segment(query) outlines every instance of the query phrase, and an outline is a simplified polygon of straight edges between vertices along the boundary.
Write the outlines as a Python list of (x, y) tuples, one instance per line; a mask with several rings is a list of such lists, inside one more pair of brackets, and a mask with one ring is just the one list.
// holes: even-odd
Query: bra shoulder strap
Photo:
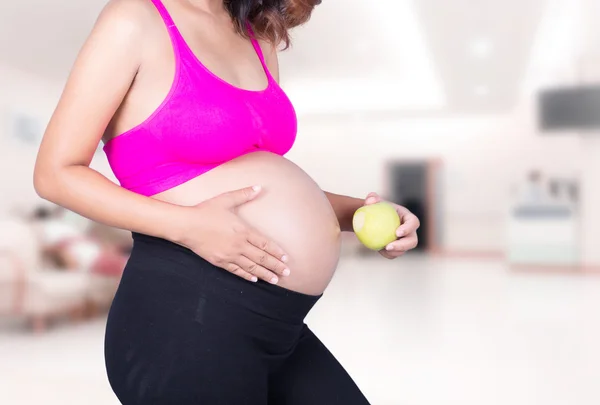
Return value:
[(179, 49), (179, 43), (182, 39), (176, 26), (170, 14), (164, 5), (161, 0), (151, 0), (164, 22), (171, 38), (174, 46)]
[(268, 72), (268, 68), (266, 64), (265, 58), (259, 43), (255, 36), (255, 35), (251, 27), (250, 23), (248, 23), (247, 26), (250, 37), (251, 42), (260, 60), (262, 65), (266, 72)]

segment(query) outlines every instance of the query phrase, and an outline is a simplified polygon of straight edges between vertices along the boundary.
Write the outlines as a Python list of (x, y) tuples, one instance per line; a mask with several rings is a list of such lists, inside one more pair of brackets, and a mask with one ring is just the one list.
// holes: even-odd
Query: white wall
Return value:
[[(585, 216), (585, 221), (582, 225), (583, 258), (584, 264), (591, 266), (600, 266), (600, 209), (600, 155), (600, 130), (598, 132), (581, 137), (581, 147), (583, 151), (582, 186), (583, 211)], [(596, 0), (585, 0), (584, 4), (586, 12), (585, 49), (580, 70), (582, 79), (589, 82), (600, 83), (600, 27), (597, 20), (600, 13), (600, 2)]]
[(6, 214), (8, 210), (18, 207), (28, 206), (37, 201), (32, 182), (33, 168), (38, 145), (27, 145), (15, 140), (11, 137), (12, 131), (11, 117), (14, 112), (23, 113), (39, 119), (41, 124), (45, 126), (51, 115), (60, 92), (58, 84), (27, 75), (23, 73), (0, 65), (0, 185), (1, 183), (0, 213)]
[[(8, 215), (15, 210), (29, 209), (35, 205), (43, 202), (35, 193), (33, 186), (33, 168), (39, 144), (29, 145), (12, 138), (11, 116), (15, 113), (24, 113), (40, 120), (42, 130), (44, 130), (53, 112), (62, 91), (63, 83), (55, 82), (32, 76), (0, 64), (0, 216)], [(94, 159), (93, 167), (108, 175), (108, 165), (102, 155)]]
[[(574, 132), (557, 135), (541, 134), (537, 128), (536, 95), (530, 86), (528, 93), (524, 91), (513, 112), (502, 116), (484, 116), (407, 119), (391, 117), (387, 119), (363, 117), (301, 117), (299, 141), (290, 157), (300, 163), (325, 189), (360, 196), (372, 190), (383, 191), (383, 164), (387, 159), (442, 158), (445, 170), (443, 203), (444, 218), (442, 226), (445, 248), (452, 250), (485, 251), (504, 251), (506, 218), (510, 203), (510, 189), (525, 178), (526, 172), (536, 167), (548, 175), (576, 177), (580, 179), (582, 188), (582, 225), (581, 234), (584, 264), (600, 266), (600, 210), (600, 182), (596, 180), (600, 172), (600, 136), (583, 138)], [(600, 3), (596, 0), (580, 0), (587, 20), (579, 23), (585, 26), (586, 43), (582, 45), (578, 37), (567, 51), (577, 53), (580, 48), (584, 49), (584, 66), (571, 53), (566, 57), (534, 61), (532, 73), (535, 80), (541, 71), (547, 83), (572, 84), (584, 76), (588, 80), (600, 81), (600, 33), (595, 18), (600, 10)], [(557, 62), (550, 66), (548, 60)]]
[(582, 190), (582, 213), (584, 220), (581, 227), (582, 235), (582, 258), (584, 265), (591, 266), (600, 266), (600, 179), (600, 133), (597, 133), (581, 139), (581, 143), (583, 151)]
[[(580, 143), (582, 151), (582, 198), (583, 204), (582, 208), (585, 220), (582, 224), (582, 251), (584, 264), (591, 266), (600, 266), (600, 168), (600, 131), (593, 134), (581, 136)], [(584, 31), (585, 49), (582, 57), (580, 69), (582, 80), (595, 83), (600, 83), (600, 27), (597, 20), (600, 15), (600, 3), (596, 0), (584, 0), (586, 22)]]
[(391, 159), (418, 159), (441, 158), (443, 162), (443, 196), (441, 204), (444, 215), (442, 224), (444, 248), (454, 251), (504, 252), (506, 221), (511, 200), (511, 188), (521, 182), (529, 169), (538, 168), (549, 174), (578, 175), (582, 167), (582, 150), (579, 138), (570, 134), (555, 136), (540, 135), (536, 127), (534, 98), (523, 99), (514, 112), (505, 115), (407, 119), (390, 117), (386, 119), (362, 117), (301, 117), (298, 142), (289, 156), (317, 180), (324, 189), (361, 197), (372, 191), (385, 192), (384, 163)]
[[(535, 152), (529, 157), (530, 161), (547, 172), (572, 175), (580, 180), (581, 194), (581, 221), (580, 225), (581, 255), (582, 265), (600, 267), (600, 213), (597, 209), (600, 205), (600, 183), (598, 179), (600, 172), (600, 132), (583, 134), (575, 132), (552, 135), (543, 135), (535, 128), (535, 106), (532, 93), (524, 95), (516, 111), (515, 118), (521, 131), (524, 135), (525, 147)], [(581, 7), (580, 20), (575, 25), (577, 29), (575, 39), (570, 49), (564, 49), (565, 55), (556, 54), (554, 58), (555, 65), (541, 65), (544, 70), (544, 83), (560, 85), (575, 85), (589, 83), (600, 83), (600, 27), (597, 22), (597, 18), (600, 14), (600, 3), (596, 0), (575, 0), (569, 5)]]
[(497, 251), (503, 248), (503, 222), (507, 206), (509, 185), (515, 178), (514, 168), (505, 164), (510, 156), (517, 136), (511, 127), (513, 119), (508, 115), (504, 116), (403, 119), (384, 119), (307, 117), (300, 119), (300, 130), (297, 144), (289, 156), (315, 178), (324, 189), (355, 196), (364, 196), (371, 191), (385, 192), (384, 166), (386, 161), (394, 159), (443, 159), (443, 194), (442, 208), (444, 212), (443, 236), (447, 249)]

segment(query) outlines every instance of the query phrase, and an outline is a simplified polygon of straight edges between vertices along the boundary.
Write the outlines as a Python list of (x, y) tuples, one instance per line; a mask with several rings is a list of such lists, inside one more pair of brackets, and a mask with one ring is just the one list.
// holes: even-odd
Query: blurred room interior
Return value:
[[(346, 237), (340, 269), (323, 301), (308, 318), (376, 405), (466, 404), (589, 405), (600, 403), (600, 395), (594, 387), (600, 371), (600, 212), (600, 37), (599, 0), (377, 0), (326, 0), (317, 8), (309, 24), (295, 31), (292, 49), (281, 54), (281, 84), (295, 104), (299, 119), (298, 141), (289, 155), (325, 189), (359, 197), (373, 191), (412, 210), (422, 221), (419, 249), (391, 263), (365, 250), (351, 234)], [(105, 1), (25, 0), (0, 3), (0, 161), (0, 400), (1, 404), (116, 404), (105, 377), (102, 356), (103, 323), (130, 247), (130, 234), (98, 225), (41, 200), (33, 190), (32, 174), (39, 141), (59, 97), (73, 61)], [(114, 180), (100, 146), (91, 167)], [(367, 326), (359, 333), (352, 325)]]

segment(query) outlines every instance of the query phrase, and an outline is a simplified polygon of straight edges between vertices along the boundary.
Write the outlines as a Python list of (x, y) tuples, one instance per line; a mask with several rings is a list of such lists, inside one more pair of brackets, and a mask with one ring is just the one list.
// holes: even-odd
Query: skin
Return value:
[[(139, 195), (119, 187), (89, 166), (99, 142), (108, 140), (140, 123), (154, 111), (171, 86), (174, 71), (173, 62), (163, 56), (172, 52), (171, 44), (154, 6), (148, 0), (111, 0), (103, 10), (77, 58), (58, 104), (42, 140), (34, 172), (34, 186), (39, 196), (102, 224), (158, 237), (186, 246), (210, 262), (250, 281), (261, 279), (270, 281), (289, 274), (286, 252), (236, 216), (236, 208), (254, 199), (261, 193), (260, 185), (226, 193), (191, 207), (186, 207)], [(263, 89), (267, 82), (250, 42), (235, 33), (220, 0), (164, 0), (165, 5), (178, 20), (178, 25), (191, 48), (202, 53), (203, 63), (222, 79), (238, 87), (248, 89)], [(390, 245), (391, 249), (380, 253), (389, 258), (397, 257), (416, 245), (417, 218), (401, 207), (396, 206), (404, 221), (399, 231), (406, 235)], [(326, 193), (343, 231), (350, 231), (352, 215), (367, 200)], [(279, 75), (276, 47), (263, 42), (261, 46), (272, 75), (277, 79)]]

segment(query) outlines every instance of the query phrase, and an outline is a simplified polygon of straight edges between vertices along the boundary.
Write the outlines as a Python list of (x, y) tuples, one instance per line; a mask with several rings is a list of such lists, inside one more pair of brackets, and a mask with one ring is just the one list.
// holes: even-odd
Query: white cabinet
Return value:
[(559, 205), (532, 205), (528, 206), (517, 206), (511, 213), (508, 223), (508, 259), (511, 264), (522, 265), (559, 265), (568, 266), (580, 264), (579, 217), (578, 213), (570, 207)]

